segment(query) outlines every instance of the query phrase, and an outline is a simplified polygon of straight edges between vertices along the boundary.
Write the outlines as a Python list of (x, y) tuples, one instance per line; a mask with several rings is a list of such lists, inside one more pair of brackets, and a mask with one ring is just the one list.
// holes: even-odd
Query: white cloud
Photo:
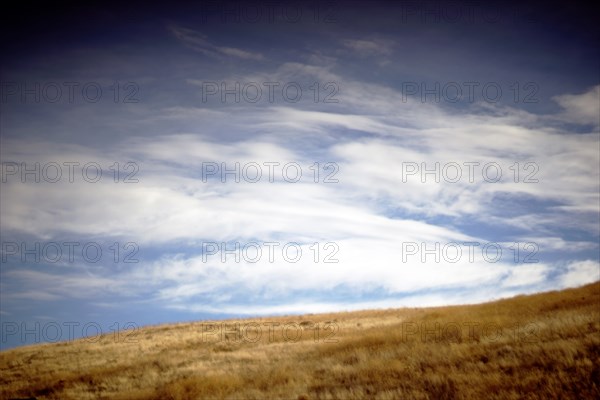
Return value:
[(555, 250), (565, 252), (577, 252), (585, 250), (592, 250), (597, 248), (598, 244), (594, 242), (584, 241), (571, 241), (558, 237), (527, 236), (528, 237), (520, 237), (515, 240), (522, 243), (534, 243), (546, 251)]
[(173, 25), (168, 28), (174, 36), (188, 47), (194, 50), (209, 56), (214, 57), (231, 56), (247, 60), (263, 60), (264, 58), (262, 54), (231, 47), (221, 46), (217, 46), (211, 43), (207, 40), (207, 36), (200, 33), (194, 30)]
[[(341, 288), (366, 295), (379, 290), (382, 297), (418, 291), (428, 292), (401, 301), (430, 303), (475, 301), (490, 298), (480, 287), (498, 287), (497, 297), (548, 286), (545, 282), (557, 266), (548, 264), (520, 265), (481, 262), (441, 263), (429, 262), (399, 263), (402, 242), (485, 241), (464, 233), (461, 226), (492, 222), (505, 229), (518, 228), (520, 238), (528, 238), (554, 250), (590, 250), (592, 245), (563, 238), (560, 228), (582, 229), (597, 235), (597, 223), (589, 217), (599, 209), (599, 171), (598, 133), (559, 132), (551, 123), (553, 118), (495, 105), (476, 104), (470, 109), (452, 113), (436, 105), (416, 102), (389, 88), (342, 79), (326, 68), (287, 62), (270, 74), (248, 77), (242, 81), (310, 79), (340, 83), (339, 102), (316, 109), (310, 98), (304, 103), (259, 107), (240, 105), (222, 111), (186, 106), (154, 110), (149, 122), (190, 120), (195, 128), (173, 136), (154, 131), (152, 137), (135, 137), (114, 144), (108, 156), (90, 147), (46, 142), (31, 143), (18, 139), (3, 141), (2, 159), (35, 162), (86, 160), (109, 166), (117, 160), (132, 160), (140, 165), (139, 183), (129, 185), (105, 180), (99, 183), (22, 184), (18, 179), (2, 184), (0, 199), (3, 234), (25, 234), (46, 240), (68, 237), (125, 238), (139, 243), (141, 253), (150, 248), (165, 251), (159, 258), (111, 275), (107, 268), (95, 275), (8, 271), (1, 274), (26, 285), (22, 293), (2, 291), (5, 298), (23, 298), (23, 292), (48, 300), (63, 296), (84, 298), (128, 291), (132, 297), (147, 293), (167, 306), (191, 310), (244, 312), (238, 298), (246, 296), (255, 303), (246, 310), (273, 312), (396, 304), (401, 300), (342, 302), (315, 301), (302, 309), (296, 299), (308, 292), (327, 294)], [(300, 263), (205, 263), (199, 258), (197, 245), (203, 241), (236, 241), (302, 242), (308, 255), (311, 242), (335, 242), (340, 247), (338, 264), (318, 264), (307, 259)], [(218, 180), (201, 181), (202, 162), (235, 163), (298, 162), (305, 173), (303, 181), (291, 185), (279, 175), (274, 181), (223, 183)], [(418, 175), (402, 182), (403, 163), (458, 163), (473, 162), (500, 164), (504, 175), (499, 183), (484, 182), (480, 168), (474, 184), (465, 177), (459, 183), (421, 181)], [(590, 261), (572, 264), (560, 281), (565, 285), (588, 282), (598, 264)], [(501, 194), (522, 205), (527, 198), (550, 204), (548, 212), (529, 207), (514, 215), (496, 207), (494, 199)], [(310, 166), (331, 161), (339, 164), (338, 184), (313, 183)], [(179, 39), (212, 53), (221, 51), (193, 32), (173, 27)], [(525, 169), (525, 162), (535, 162), (537, 183), (521, 182), (531, 170)], [(520, 162), (519, 182), (515, 182), (511, 165)], [(448, 297), (432, 293), (438, 290), (457, 291)], [(238, 140), (222, 139), (228, 133), (237, 133)], [(201, 305), (195, 303), (198, 298), (210, 300)], [(198, 80), (188, 79), (189, 85), (199, 85)], [(563, 104), (580, 104), (572, 99)], [(243, 52), (229, 55), (243, 58)]]
[(560, 117), (569, 122), (583, 124), (591, 124), (596, 127), (600, 126), (600, 85), (597, 85), (582, 94), (567, 94), (553, 97), (554, 100), (566, 110), (562, 113), (558, 115)]
[(390, 56), (393, 52), (393, 43), (388, 40), (377, 39), (373, 40), (355, 39), (349, 39), (341, 41), (345, 47), (362, 56), (379, 55)]
[(589, 283), (595, 282), (600, 280), (600, 264), (596, 261), (586, 260), (584, 261), (579, 261), (569, 264), (565, 273), (560, 278), (561, 287), (574, 287)]
[(515, 266), (511, 268), (508, 276), (502, 282), (502, 287), (512, 287), (538, 285), (544, 283), (550, 270), (550, 267), (541, 263), (530, 263)]

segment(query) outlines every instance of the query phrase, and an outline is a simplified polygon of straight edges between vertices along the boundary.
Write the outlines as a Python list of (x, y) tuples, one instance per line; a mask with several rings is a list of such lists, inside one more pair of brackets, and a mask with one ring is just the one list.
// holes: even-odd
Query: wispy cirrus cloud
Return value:
[(170, 32), (179, 40), (188, 47), (203, 54), (211, 57), (222, 58), (226, 56), (247, 60), (264, 60), (264, 56), (260, 53), (247, 51), (239, 48), (224, 46), (218, 46), (211, 43), (206, 35), (204, 35), (197, 31), (175, 25), (171, 25), (169, 28)]
[[(222, 111), (197, 108), (166, 108), (153, 118), (192, 118), (210, 115), (216, 130), (173, 135), (156, 135), (151, 142), (136, 136), (114, 146), (119, 158), (135, 160), (144, 172), (139, 183), (114, 191), (110, 184), (26, 185), (13, 181), (2, 194), (4, 230), (53, 239), (65, 234), (127, 238), (165, 251), (159, 260), (150, 260), (114, 275), (109, 269), (98, 270), (99, 275), (73, 278), (52, 286), (45, 299), (89, 294), (91, 290), (108, 296), (103, 287), (124, 288), (129, 281), (141, 284), (127, 287), (132, 297), (151, 294), (149, 299), (179, 310), (281, 311), (292, 312), (305, 292), (323, 300), (312, 308), (324, 311), (336, 303), (327, 293), (354, 291), (372, 299), (344, 303), (347, 308), (365, 307), (372, 303), (405, 305), (406, 293), (418, 291), (467, 293), (480, 286), (501, 287), (496, 296), (549, 287), (549, 280), (566, 285), (591, 279), (595, 261), (577, 261), (565, 270), (564, 264), (548, 262), (516, 266), (508, 262), (490, 264), (479, 256), (471, 262), (449, 263), (413, 259), (411, 263), (402, 262), (402, 243), (481, 242), (498, 239), (492, 235), (471, 234), (469, 219), (520, 231), (520, 237), (538, 244), (541, 250), (577, 251), (598, 249), (594, 241), (573, 241), (555, 227), (570, 218), (578, 229), (597, 236), (594, 223), (585, 224), (597, 198), (597, 171), (590, 173), (590, 165), (597, 165), (598, 134), (566, 134), (546, 125), (547, 117), (485, 105), (492, 112), (482, 116), (478, 104), (456, 116), (434, 105), (421, 106), (416, 102), (402, 102), (402, 93), (374, 85), (350, 81), (313, 66), (293, 65), (300, 70), (346, 82), (338, 111), (313, 111), (309, 102), (295, 108), (288, 106), (240, 107), (235, 117)], [(330, 241), (339, 246), (339, 262), (323, 266), (306, 259), (298, 263), (204, 261), (201, 242), (300, 242), (305, 254), (311, 254), (310, 243)], [(272, 181), (223, 183), (220, 178), (205, 180), (202, 175), (205, 162), (234, 163), (297, 162), (306, 168), (314, 163), (317, 148), (320, 162), (332, 160), (339, 164), (338, 183), (329, 185), (312, 183), (312, 178), (291, 185), (278, 174)], [(473, 162), (496, 163), (507, 173), (516, 161), (531, 161), (539, 165), (535, 183), (525, 184), (510, 174), (492, 185), (481, 178), (451, 182), (430, 180), (424, 183), (419, 175), (402, 176), (406, 165)], [(50, 143), (26, 146), (10, 141), (2, 159), (62, 160), (70, 148)], [(23, 283), (59, 280), (61, 270), (48, 275), (10, 272), (5, 276)], [(218, 130), (246, 130), (256, 128), (252, 139), (226, 143), (217, 139)], [(505, 216), (494, 200), (499, 194), (522, 206), (518, 215)], [(405, 108), (391, 115), (375, 106), (392, 98)], [(526, 207), (530, 199), (551, 203), (551, 212), (540, 214), (539, 208)], [(76, 148), (88, 158), (107, 164), (108, 160), (90, 148)], [(522, 236), (542, 227), (553, 237)], [(360, 109), (358, 96), (369, 97), (374, 103)], [(285, 80), (283, 71), (294, 74), (295, 69), (286, 64), (276, 74)], [(80, 278), (92, 283), (77, 293)], [(251, 304), (241, 306), (239, 298), (252, 298)], [(455, 219), (452, 224), (438, 222), (445, 216)], [(301, 135), (305, 145), (300, 152), (296, 142)], [(42, 207), (34, 200), (43, 195), (46, 201)], [(332, 139), (323, 147), (324, 132)], [(346, 135), (350, 131), (361, 132), (359, 137)], [(576, 163), (568, 155), (576, 153), (579, 157)], [(440, 146), (445, 136), (454, 139)]]
[(375, 55), (380, 56), (388, 56), (393, 54), (393, 42), (389, 40), (377, 39), (347, 39), (342, 41), (342, 44), (347, 48), (355, 52), (361, 56), (371, 56)]

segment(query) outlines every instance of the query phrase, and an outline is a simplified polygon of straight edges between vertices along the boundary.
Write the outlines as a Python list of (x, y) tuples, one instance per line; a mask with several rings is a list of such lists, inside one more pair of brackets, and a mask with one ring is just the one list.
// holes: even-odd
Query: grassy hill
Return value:
[(201, 399), (220, 398), (243, 399), (399, 399), (447, 399), (600, 398), (600, 282), (579, 288), (512, 298), (478, 305), (426, 308), (407, 308), (257, 319), (200, 322), (148, 327), (118, 335), (108, 334), (97, 338), (16, 348), (0, 353), (0, 399), (20, 398), (55, 399)]

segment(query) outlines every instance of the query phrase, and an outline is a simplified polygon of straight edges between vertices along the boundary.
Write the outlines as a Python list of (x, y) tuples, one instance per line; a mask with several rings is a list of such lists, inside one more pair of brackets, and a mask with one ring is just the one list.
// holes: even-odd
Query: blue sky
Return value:
[[(49, 323), (63, 326), (62, 340), (69, 339), (64, 323), (78, 323), (73, 336), (85, 335), (84, 325), (96, 322), (104, 332), (129, 323), (143, 325), (234, 316), (289, 314), (389, 307), (474, 303), (519, 294), (577, 286), (599, 280), (600, 88), (598, 42), (594, 13), (584, 7), (524, 2), (512, 7), (464, 2), (354, 2), (321, 3), (316, 9), (299, 3), (275, 7), (264, 3), (204, 3), (194, 6), (94, 6), (16, 11), (28, 23), (3, 26), (3, 42), (0, 154), (3, 170), (0, 195), (2, 349), (48, 340)], [(223, 165), (246, 172), (237, 183), (232, 175), (203, 177), (209, 167)], [(250, 246), (237, 263), (233, 254), (214, 253), (210, 244)], [(291, 262), (296, 247), (284, 256), (281, 249), (290, 242), (303, 250), (299, 261)], [(30, 174), (21, 179), (21, 168), (34, 169), (40, 163), (40, 183)], [(221, 85), (233, 90), (239, 82), (240, 92), (221, 98)], [(441, 176), (421, 174), (423, 168), (434, 169), (437, 162)], [(496, 245), (503, 249), (502, 258), (490, 262)], [(263, 255), (252, 263), (254, 245), (258, 243)], [(423, 245), (436, 252), (440, 259), (422, 254)], [(102, 168), (102, 178), (94, 183), (94, 165)], [(465, 243), (478, 243), (470, 260)], [(251, 181), (258, 164), (263, 175), (256, 183)], [(79, 243), (69, 260), (67, 243)], [(73, 183), (68, 181), (68, 165), (74, 165)], [(461, 244), (462, 256), (451, 253), (456, 243)], [(268, 259), (269, 243), (275, 243), (273, 260)], [(100, 260), (93, 262), (95, 248), (103, 250)], [(84, 180), (80, 168), (93, 163)], [(55, 165), (61, 166), (62, 177), (54, 179)], [(34, 250), (22, 259), (23, 248)], [(481, 254), (487, 244), (493, 253)], [(294, 183), (297, 168), (303, 175)]]

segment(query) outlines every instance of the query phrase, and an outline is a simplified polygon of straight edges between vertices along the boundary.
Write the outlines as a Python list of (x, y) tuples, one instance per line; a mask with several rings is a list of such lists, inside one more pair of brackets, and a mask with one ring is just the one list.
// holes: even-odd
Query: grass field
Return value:
[(135, 331), (67, 342), (20, 347), (0, 353), (0, 398), (75, 399), (271, 399), (473, 399), (600, 398), (600, 282), (579, 288), (512, 298), (478, 305), (426, 308), (407, 308), (257, 319), (202, 322), (146, 327)]

